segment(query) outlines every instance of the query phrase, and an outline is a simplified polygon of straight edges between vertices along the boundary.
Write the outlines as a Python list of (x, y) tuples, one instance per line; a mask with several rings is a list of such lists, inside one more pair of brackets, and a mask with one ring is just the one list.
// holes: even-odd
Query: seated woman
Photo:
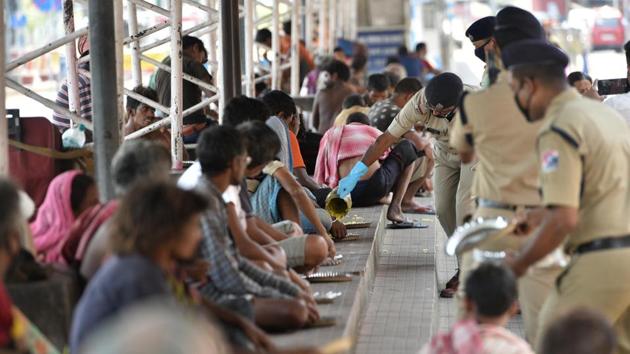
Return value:
[[(152, 299), (164, 299), (173, 305), (197, 306), (202, 303), (188, 291), (184, 282), (180, 280), (182, 265), (187, 261), (195, 258), (201, 239), (200, 218), (208, 203), (203, 197), (193, 192), (180, 190), (175, 186), (165, 183), (149, 183), (133, 189), (121, 202), (110, 229), (112, 244), (115, 254), (98, 272), (89, 284), (74, 313), (70, 338), (70, 353), (80, 353), (86, 339), (109, 320), (124, 313), (129, 307)], [(272, 345), (265, 335), (250, 322), (209, 302), (203, 302), (203, 309), (218, 317), (221, 323), (229, 324), (243, 331), (258, 350), (267, 351)]]
[[(381, 157), (381, 162), (375, 162), (357, 185), (351, 195), (354, 206), (369, 206), (377, 204), (393, 190), (393, 198), (388, 209), (387, 218), (396, 223), (406, 222), (403, 214), (401, 204), (415, 167), (415, 162), (420, 155), (413, 144), (408, 140), (404, 139), (388, 153)], [(334, 189), (338, 184), (339, 180), (348, 174), (356, 162), (361, 159), (365, 152), (381, 133), (378, 129), (369, 126), (369, 120), (364, 113), (354, 113), (348, 119), (348, 125), (340, 127), (332, 127), (323, 137), (318, 155), (315, 174), (315, 178), (318, 183), (325, 183)]]
[(98, 203), (98, 191), (93, 178), (76, 169), (61, 174), (54, 178), (49, 185), (45, 199), (38, 211), (36, 219), (30, 226), (37, 254), (44, 263), (59, 263), (66, 264), (61, 252), (65, 240), (72, 225), (82, 212)]

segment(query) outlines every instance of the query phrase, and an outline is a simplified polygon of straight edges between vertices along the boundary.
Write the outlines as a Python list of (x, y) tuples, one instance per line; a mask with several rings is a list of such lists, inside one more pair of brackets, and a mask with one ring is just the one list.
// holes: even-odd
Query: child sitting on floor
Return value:
[(430, 342), (423, 347), (419, 354), (462, 354), (466, 353), (485, 354), (533, 354), (532, 350), (525, 340), (517, 336), (505, 328), (509, 320), (517, 311), (517, 291), (515, 277), (509, 269), (496, 264), (486, 263), (477, 268), (466, 280), (466, 303), (467, 317), (454, 324), (449, 332), (439, 334), (433, 337)]

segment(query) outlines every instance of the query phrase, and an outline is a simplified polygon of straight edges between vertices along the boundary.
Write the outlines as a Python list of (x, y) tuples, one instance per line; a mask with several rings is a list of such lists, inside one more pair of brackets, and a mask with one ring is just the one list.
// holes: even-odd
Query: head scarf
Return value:
[(38, 254), (43, 256), (43, 261), (47, 263), (65, 263), (60, 253), (69, 230), (76, 219), (72, 209), (71, 202), (72, 183), (75, 177), (83, 172), (76, 170), (72, 170), (61, 174), (53, 179), (48, 188), (44, 201), (37, 212), (37, 216), (34, 222), (30, 225), (36, 250)]

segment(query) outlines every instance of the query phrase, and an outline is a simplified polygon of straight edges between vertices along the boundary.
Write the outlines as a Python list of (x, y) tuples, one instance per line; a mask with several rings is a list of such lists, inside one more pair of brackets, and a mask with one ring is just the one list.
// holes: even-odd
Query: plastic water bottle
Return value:
[(77, 149), (81, 148), (85, 145), (86, 139), (85, 131), (85, 127), (82, 123), (77, 126), (74, 126), (63, 133), (62, 138), (62, 147), (69, 149)]

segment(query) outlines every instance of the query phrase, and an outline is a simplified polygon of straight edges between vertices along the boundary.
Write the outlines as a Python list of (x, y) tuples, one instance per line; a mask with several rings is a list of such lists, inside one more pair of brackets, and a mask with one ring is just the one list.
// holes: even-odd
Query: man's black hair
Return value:
[[(158, 95), (156, 91), (148, 87), (140, 86), (134, 87), (133, 92), (143, 96), (144, 97), (152, 100), (158, 102)], [(131, 96), (127, 96), (126, 103), (126, 110), (132, 109), (136, 109), (142, 103)]]
[(288, 115), (297, 114), (297, 109), (294, 100), (287, 94), (282, 91), (278, 90), (273, 90), (263, 96), (262, 100), (266, 105), (268, 107), (271, 114), (277, 116), (281, 113)]
[(235, 127), (244, 122), (249, 121), (258, 121), (265, 122), (271, 115), (267, 106), (262, 101), (244, 96), (239, 96), (231, 99), (225, 107), (223, 113), (223, 124), (230, 126)]
[(268, 40), (271, 40), (272, 36), (272, 34), (270, 30), (266, 28), (264, 28), (258, 30), (255, 37), (255, 42), (260, 43), (264, 43)]
[(408, 50), (406, 46), (405, 45), (401, 45), (403, 46), (398, 47), (398, 55), (401, 56), (407, 56), (408, 54)]
[(338, 78), (342, 81), (347, 82), (350, 78), (350, 70), (346, 64), (338, 60), (333, 60), (325, 67), (324, 71), (327, 71), (332, 76), (333, 74), (337, 74)]
[(351, 66), (352, 70), (358, 71), (364, 69), (367, 64), (367, 57), (364, 55), (354, 55), (352, 59)]
[(291, 20), (287, 20), (289, 21), (285, 21), (282, 26), (284, 32), (287, 36), (291, 36), (291, 32), (292, 24)]
[(574, 86), (575, 83), (582, 80), (587, 80), (592, 83), (592, 79), (587, 75), (581, 72), (578, 71), (570, 73), (567, 77), (567, 80), (569, 84), (569, 85)]
[(368, 77), (367, 89), (371, 91), (376, 91), (381, 92), (385, 91), (389, 88), (390, 84), (390, 80), (388, 78), (385, 74), (377, 73), (378, 74), (373, 74)]
[(366, 125), (370, 125), (370, 123), (369, 119), (367, 115), (361, 112), (357, 112), (350, 114), (347, 119), (346, 124), (356, 123), (360, 123)]
[(186, 35), (182, 37), (182, 49), (187, 49), (197, 45), (199, 50), (201, 51), (205, 51), (205, 47), (203, 42), (197, 37), (192, 36), (188, 35)]
[(345, 51), (340, 47), (338, 46), (334, 48), (333, 52), (344, 52), (345, 55)]
[(497, 317), (501, 316), (507, 312), (517, 299), (517, 289), (515, 277), (511, 270), (503, 266), (491, 263), (484, 263), (472, 272), (466, 280), (465, 287), (466, 297), (475, 305), (477, 313), (482, 316), (491, 317)]
[(256, 121), (250, 121), (242, 124), (237, 127), (238, 131), (241, 133), (247, 152), (251, 159), (251, 161), (248, 168), (254, 168), (268, 163), (274, 160), (275, 157), (281, 149), (281, 143), (279, 138), (275, 132), (272, 129), (262, 122)]
[(390, 64), (395, 63), (400, 64), (400, 60), (399, 57), (393, 56), (388, 56), (386, 60), (386, 66)]
[(402, 94), (406, 94), (415, 93), (422, 89), (422, 83), (418, 79), (409, 77), (403, 79), (399, 81), (394, 90), (395, 93)]
[(616, 339), (614, 331), (608, 320), (598, 313), (591, 310), (583, 309), (576, 309), (559, 318), (547, 327), (541, 342), (541, 354), (588, 354), (592, 353), (605, 354), (612, 354), (616, 346)]
[(350, 108), (354, 106), (359, 106), (366, 107), (367, 105), (363, 96), (358, 94), (352, 94), (348, 96), (347, 96), (342, 103), (342, 109), (346, 109)]
[(426, 49), (426, 43), (424, 42), (420, 42), (416, 44), (415, 51), (418, 52), (424, 49)]
[(238, 130), (234, 127), (223, 125), (218, 125), (206, 129), (202, 132), (197, 145), (197, 156), (204, 174), (210, 176), (214, 176), (222, 173), (229, 168), (233, 160), (246, 152), (242, 137)]
[(383, 73), (387, 78), (389, 83), (389, 87), (395, 87), (401, 79), (399, 75), (391, 71), (384, 71)]

